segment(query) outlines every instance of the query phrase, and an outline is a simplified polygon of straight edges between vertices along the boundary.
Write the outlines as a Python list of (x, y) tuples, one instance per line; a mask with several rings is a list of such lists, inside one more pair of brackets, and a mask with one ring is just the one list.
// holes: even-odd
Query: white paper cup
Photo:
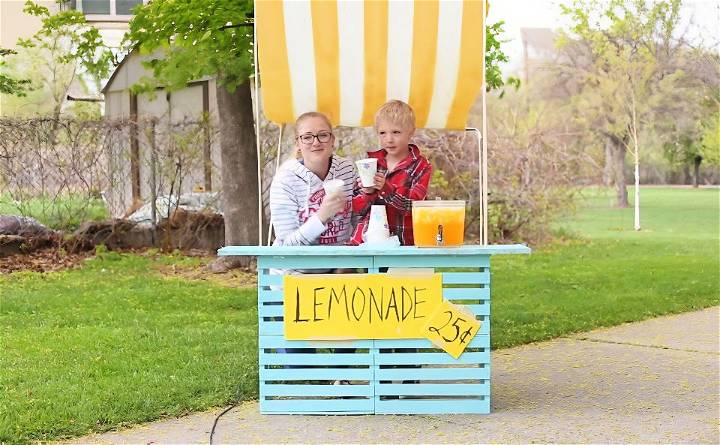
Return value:
[(380, 232), (387, 233), (385, 237), (389, 236), (389, 228), (388, 224), (387, 219), (386, 209), (384, 205), (371, 205), (370, 216), (368, 226), (368, 232)]
[(389, 232), (385, 230), (373, 231), (368, 230), (365, 234), (364, 238), (366, 243), (372, 244), (381, 243), (385, 242), (389, 237)]
[(374, 184), (374, 177), (377, 171), (377, 158), (367, 158), (356, 161), (359, 176), (363, 187), (372, 187)]
[(336, 193), (341, 190), (344, 185), (344, 181), (340, 179), (334, 179), (323, 182), (323, 187), (327, 196)]

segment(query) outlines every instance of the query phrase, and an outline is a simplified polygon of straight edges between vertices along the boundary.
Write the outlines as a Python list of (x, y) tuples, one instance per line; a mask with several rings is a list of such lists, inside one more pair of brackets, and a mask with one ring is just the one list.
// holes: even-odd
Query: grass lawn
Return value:
[[(257, 396), (256, 323), (256, 294), (254, 289), (238, 290), (206, 282), (163, 278), (154, 267), (166, 264), (194, 265), (197, 259), (177, 257), (159, 257), (103, 253), (80, 269), (46, 274), (20, 273), (0, 277), (0, 442), (19, 443), (68, 437), (203, 409)], [(687, 311), (719, 304), (719, 189), (647, 188), (643, 189), (642, 232), (632, 231), (632, 209), (614, 209), (608, 206), (612, 194), (601, 190), (589, 191), (585, 208), (576, 220), (562, 225), (581, 239), (556, 244), (527, 256), (498, 256), (493, 258), (493, 347), (505, 347), (668, 313)]]
[(500, 348), (557, 337), (565, 334), (640, 320), (664, 314), (683, 312), (720, 304), (720, 189), (650, 187), (641, 189), (641, 231), (633, 230), (634, 215), (632, 207), (625, 209), (612, 208), (613, 191), (590, 189), (584, 199), (585, 206), (576, 219), (561, 225), (563, 230), (577, 234), (581, 239), (534, 252), (529, 256), (493, 256), (492, 347)]
[(34, 218), (51, 229), (72, 231), (80, 226), (84, 221), (98, 221), (107, 220), (110, 216), (104, 202), (99, 198), (90, 197), (80, 194), (59, 196), (53, 199), (31, 198), (22, 202), (15, 201), (9, 194), (0, 194), (0, 215), (23, 215)]
[(191, 263), (198, 260), (163, 257), (158, 259), (133, 255), (120, 255), (110, 252), (90, 261), (81, 269), (48, 274), (15, 273), (0, 279), (0, 442), (18, 443), (82, 435), (92, 430), (98, 431), (227, 404), (236, 398), (257, 398), (257, 331), (256, 292), (252, 289), (241, 290), (176, 279), (165, 279), (152, 271), (154, 265), (166, 263)]

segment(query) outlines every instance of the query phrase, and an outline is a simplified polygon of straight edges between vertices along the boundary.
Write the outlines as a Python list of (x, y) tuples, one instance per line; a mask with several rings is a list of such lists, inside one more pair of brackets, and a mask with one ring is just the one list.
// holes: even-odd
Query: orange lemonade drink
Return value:
[[(413, 228), (415, 245), (420, 247), (449, 246), (459, 246), (463, 244), (464, 236), (465, 202), (461, 201), (414, 201), (412, 210)], [(439, 226), (442, 226), (442, 242), (438, 243)]]

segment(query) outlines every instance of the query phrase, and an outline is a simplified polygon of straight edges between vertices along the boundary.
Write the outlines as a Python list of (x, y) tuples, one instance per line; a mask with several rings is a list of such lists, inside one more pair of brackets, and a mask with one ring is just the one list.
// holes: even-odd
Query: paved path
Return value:
[[(595, 331), (557, 340), (493, 352), (493, 411), (491, 415), (355, 416), (309, 416), (259, 415), (257, 403), (245, 403), (220, 417), (213, 443), (584, 443), (720, 443), (719, 334), (720, 310), (716, 307), (701, 311), (666, 317)], [(118, 432), (81, 438), (69, 443), (207, 443), (213, 423), (221, 409), (166, 421), (162, 421)]]

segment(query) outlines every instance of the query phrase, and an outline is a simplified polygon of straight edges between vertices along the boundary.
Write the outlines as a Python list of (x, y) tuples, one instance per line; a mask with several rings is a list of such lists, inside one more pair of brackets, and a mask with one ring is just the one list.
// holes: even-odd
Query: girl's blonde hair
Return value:
[(299, 136), (298, 133), (298, 128), (302, 121), (311, 118), (319, 118), (323, 120), (326, 124), (331, 132), (332, 132), (333, 127), (329, 119), (325, 114), (318, 112), (313, 111), (311, 112), (306, 112), (302, 114), (296, 119), (295, 126), (295, 137)]
[(385, 120), (413, 130), (415, 129), (415, 117), (414, 112), (408, 104), (399, 100), (391, 100), (382, 105), (375, 115), (375, 129), (377, 130), (379, 120)]

